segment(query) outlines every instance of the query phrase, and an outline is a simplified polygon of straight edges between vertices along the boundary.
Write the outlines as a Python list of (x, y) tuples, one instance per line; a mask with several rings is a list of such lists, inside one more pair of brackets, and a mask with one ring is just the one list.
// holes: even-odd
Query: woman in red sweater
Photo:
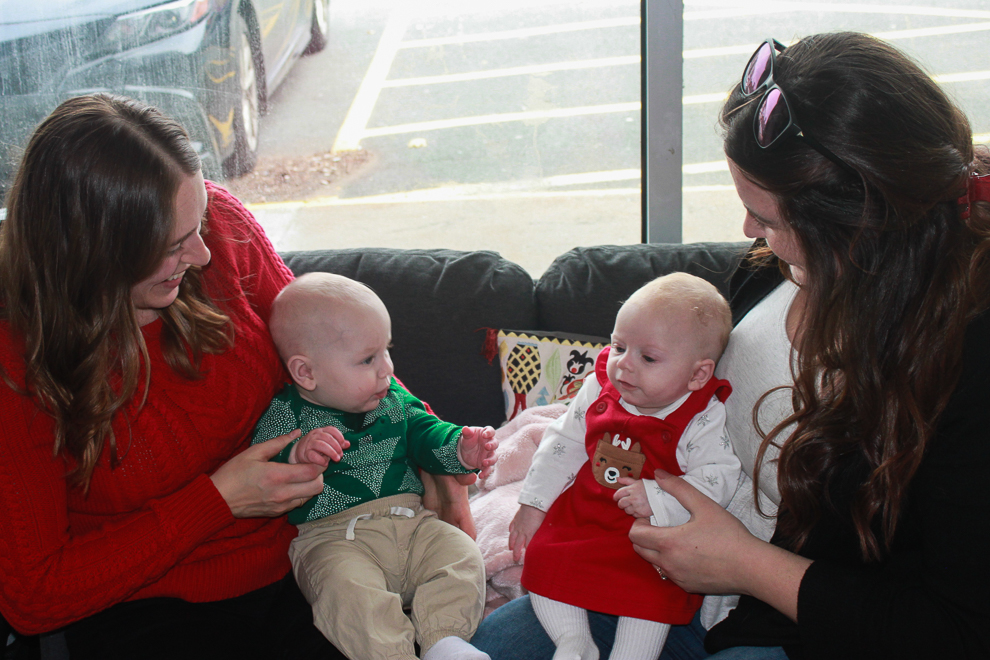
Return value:
[(35, 131), (8, 197), (6, 219), (0, 225), (0, 597), (0, 613), (18, 632), (33, 634), (64, 628), (71, 657), (262, 658), (343, 658), (312, 626), (311, 611), (292, 579), (286, 548), (296, 532), (281, 515), (323, 489), (319, 466), (267, 462), (299, 431), (250, 448), (252, 426), (286, 378), (266, 327), (272, 299), (292, 277), (251, 215), (228, 192), (203, 180), (199, 160), (181, 126), (149, 107), (120, 97), (92, 96), (67, 100)]

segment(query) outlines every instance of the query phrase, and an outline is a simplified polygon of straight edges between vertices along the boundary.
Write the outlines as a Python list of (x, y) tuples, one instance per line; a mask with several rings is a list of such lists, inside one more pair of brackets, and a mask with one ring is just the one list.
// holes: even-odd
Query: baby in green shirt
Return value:
[(348, 658), (415, 658), (414, 641), (422, 647), (424, 660), (488, 660), (488, 656), (468, 643), (481, 619), (485, 593), (484, 564), (476, 544), (464, 532), (441, 521), (421, 504), (423, 488), (417, 469), (439, 474), (460, 474), (480, 470), (483, 476), (494, 466), (496, 443), (492, 427), (464, 427), (442, 422), (396, 381), (388, 350), (391, 342), (391, 319), (382, 301), (366, 285), (338, 275), (311, 273), (294, 280), (275, 298), (269, 323), (271, 334), (293, 380), (273, 401), (255, 429), (254, 444), (300, 429), (303, 435), (284, 449), (275, 460), (316, 463), (325, 467), (323, 492), (288, 514), (300, 532), (289, 548), (296, 581), (314, 609), (314, 623)]

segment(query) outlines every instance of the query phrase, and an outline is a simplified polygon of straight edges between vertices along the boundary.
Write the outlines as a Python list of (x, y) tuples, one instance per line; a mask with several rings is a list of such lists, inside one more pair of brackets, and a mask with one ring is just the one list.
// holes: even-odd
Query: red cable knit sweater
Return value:
[[(52, 458), (53, 422), (31, 399), (18, 395), (0, 380), (0, 610), (16, 629), (29, 634), (56, 629), (122, 601), (167, 595), (200, 602), (233, 597), (275, 582), (290, 570), (287, 547), (296, 530), (282, 517), (275, 519), (235, 519), (208, 476), (230, 457), (248, 446), (254, 424), (286, 379), (266, 326), (272, 299), (292, 277), (251, 215), (227, 192), (207, 182), (210, 198), (207, 242), (213, 258), (203, 275), (211, 294), (236, 322), (235, 346), (223, 354), (204, 357), (202, 380), (187, 381), (167, 367), (160, 351), (160, 320), (142, 328), (151, 358), (151, 387), (143, 410), (132, 405), (115, 422), (121, 464), (111, 471), (106, 450), (96, 466), (88, 496), (65, 485), (66, 461)], [(8, 325), (0, 320), (0, 365), (15, 383), (24, 384), (23, 342), (12, 335)]]

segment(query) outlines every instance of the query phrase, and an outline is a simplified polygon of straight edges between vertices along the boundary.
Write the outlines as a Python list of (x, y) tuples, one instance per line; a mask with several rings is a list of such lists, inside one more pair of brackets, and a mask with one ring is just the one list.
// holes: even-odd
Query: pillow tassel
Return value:
[(481, 355), (486, 359), (490, 366), (493, 361), (498, 355), (498, 330), (490, 327), (477, 329), (485, 331), (485, 337), (481, 351)]

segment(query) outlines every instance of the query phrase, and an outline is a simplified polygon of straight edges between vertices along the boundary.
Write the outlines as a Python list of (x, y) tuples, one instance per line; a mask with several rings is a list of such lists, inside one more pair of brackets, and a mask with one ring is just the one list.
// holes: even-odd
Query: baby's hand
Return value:
[(615, 492), (613, 498), (627, 514), (637, 518), (644, 518), (648, 519), (654, 514), (650, 506), (643, 481), (623, 477), (618, 480), (624, 486)]
[(330, 461), (341, 461), (343, 450), (351, 446), (340, 430), (331, 426), (312, 429), (292, 447), (289, 457), (289, 463), (312, 463), (327, 467)]
[(547, 515), (544, 511), (528, 505), (521, 505), (509, 526), (509, 547), (513, 553), (513, 560), (519, 562), (522, 558), (525, 549)]
[(487, 477), (496, 461), (495, 451), (499, 443), (494, 438), (495, 432), (493, 428), (489, 426), (483, 427), (467, 427), (462, 428), (462, 432), (457, 449), (457, 456), (463, 466), (470, 469), (480, 469), (479, 479)]

